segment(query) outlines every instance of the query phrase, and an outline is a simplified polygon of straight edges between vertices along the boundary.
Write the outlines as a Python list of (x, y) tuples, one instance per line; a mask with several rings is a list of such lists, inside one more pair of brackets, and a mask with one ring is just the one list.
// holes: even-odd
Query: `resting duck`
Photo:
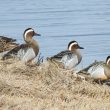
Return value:
[(60, 53), (57, 54), (49, 58), (47, 58), (47, 60), (57, 63), (58, 63), (59, 66), (66, 69), (71, 69), (75, 67), (81, 62), (82, 58), (81, 53), (80, 55), (79, 49), (85, 49), (83, 47), (79, 46), (79, 44), (75, 41), (71, 41), (70, 43), (69, 41), (68, 48), (69, 49), (60, 52)]
[(0, 53), (11, 50), (12, 49), (19, 45), (20, 44), (15, 43), (16, 39), (8, 38), (9, 37), (0, 36)]

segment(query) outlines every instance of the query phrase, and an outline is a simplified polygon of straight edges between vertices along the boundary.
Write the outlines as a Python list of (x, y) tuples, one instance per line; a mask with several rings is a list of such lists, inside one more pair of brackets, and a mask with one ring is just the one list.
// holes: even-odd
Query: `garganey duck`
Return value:
[(90, 75), (93, 79), (102, 81), (110, 79), (110, 57), (109, 55), (106, 59), (106, 62), (101, 61), (99, 62), (95, 62), (86, 68), (84, 69), (83, 69), (82, 73), (84, 70), (84, 73)]
[(82, 59), (82, 57), (79, 51), (79, 49), (84, 49), (84, 48), (79, 46), (79, 44), (75, 41), (71, 41), (70, 43), (69, 41), (68, 48), (68, 49), (64, 51), (62, 51), (59, 53), (49, 58), (46, 59), (50, 61), (51, 61), (57, 64), (59, 65), (57, 66), (59, 66), (66, 69), (72, 69), (80, 63)]
[(16, 39), (8, 38), (9, 37), (0, 36), (0, 53), (11, 50), (12, 49), (16, 47), (17, 46), (19, 45), (16, 43), (15, 44)]
[(18, 58), (26, 64), (31, 63), (33, 63), (33, 59), (38, 55), (39, 51), (39, 45), (37, 41), (33, 39), (32, 40), (33, 36), (37, 35), (35, 36), (40, 36), (40, 34), (36, 33), (35, 32), (32, 28), (29, 28), (25, 30), (23, 36), (25, 42), (27, 42), (16, 47), (11, 50), (6, 54), (3, 56), (3, 59), (7, 59), (11, 57), (13, 57), (13, 56)]

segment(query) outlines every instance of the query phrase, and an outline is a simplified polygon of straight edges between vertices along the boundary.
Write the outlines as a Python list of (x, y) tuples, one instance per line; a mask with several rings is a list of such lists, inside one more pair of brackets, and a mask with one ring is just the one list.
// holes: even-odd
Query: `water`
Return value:
[(84, 50), (81, 50), (83, 56), (83, 60), (81, 64), (81, 65), (86, 66), (95, 60), (105, 60), (108, 55), (110, 55), (110, 0), (98, 0), (21, 0), (23, 1), (17, 0), (1, 0), (0, 3), (1, 4), (0, 9), (0, 35), (3, 35), (8, 36), (17, 39), (19, 43), (23, 43), (23, 39), (22, 36), (23, 32), (27, 27), (31, 27), (35, 29), (35, 30), (43, 36), (35, 38), (35, 39), (39, 41), (42, 55), (46, 57), (49, 56), (53, 55), (62, 50), (66, 49), (69, 41), (74, 40), (78, 41), (81, 46), (85, 48)]

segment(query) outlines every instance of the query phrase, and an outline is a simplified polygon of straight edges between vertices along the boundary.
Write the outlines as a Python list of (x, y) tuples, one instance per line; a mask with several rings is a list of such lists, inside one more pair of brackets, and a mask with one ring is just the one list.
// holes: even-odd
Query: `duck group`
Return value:
[[(35, 36), (41, 36), (41, 34), (37, 33), (34, 29), (30, 28), (26, 28), (23, 34), (23, 38), (25, 43), (21, 44), (16, 43), (16, 39), (13, 39), (8, 37), (0, 36), (0, 56), (2, 53), (2, 60), (6, 60), (14, 57), (18, 58), (22, 62), (28, 65), (29, 64), (36, 64), (35, 58), (38, 57), (39, 51), (39, 43), (35, 40), (32, 38)], [(85, 49), (81, 46), (80, 46), (78, 42), (74, 40), (73, 40), (69, 42), (67, 46), (67, 49), (65, 49), (52, 56), (47, 58), (47, 61), (57, 64), (60, 67), (64, 69), (69, 69), (67, 70), (74, 69), (82, 60), (82, 56), (79, 50), (81, 49)], [(108, 56), (105, 62), (96, 62), (87, 67), (88, 68), (82, 69), (87, 73), (94, 79), (103, 81), (108, 80), (110, 79), (110, 56)]]

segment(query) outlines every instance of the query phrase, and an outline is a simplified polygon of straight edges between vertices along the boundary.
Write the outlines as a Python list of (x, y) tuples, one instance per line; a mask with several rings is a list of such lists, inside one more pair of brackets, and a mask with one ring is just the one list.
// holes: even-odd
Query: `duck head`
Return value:
[(26, 42), (30, 42), (31, 41), (33, 36), (41, 36), (41, 35), (35, 32), (34, 29), (30, 28), (27, 28), (24, 32), (23, 36), (24, 38), (25, 43)]
[(69, 42), (68, 46), (68, 50), (71, 51), (73, 51), (77, 49), (85, 49), (83, 47), (79, 46), (79, 45), (76, 41), (73, 41)]

